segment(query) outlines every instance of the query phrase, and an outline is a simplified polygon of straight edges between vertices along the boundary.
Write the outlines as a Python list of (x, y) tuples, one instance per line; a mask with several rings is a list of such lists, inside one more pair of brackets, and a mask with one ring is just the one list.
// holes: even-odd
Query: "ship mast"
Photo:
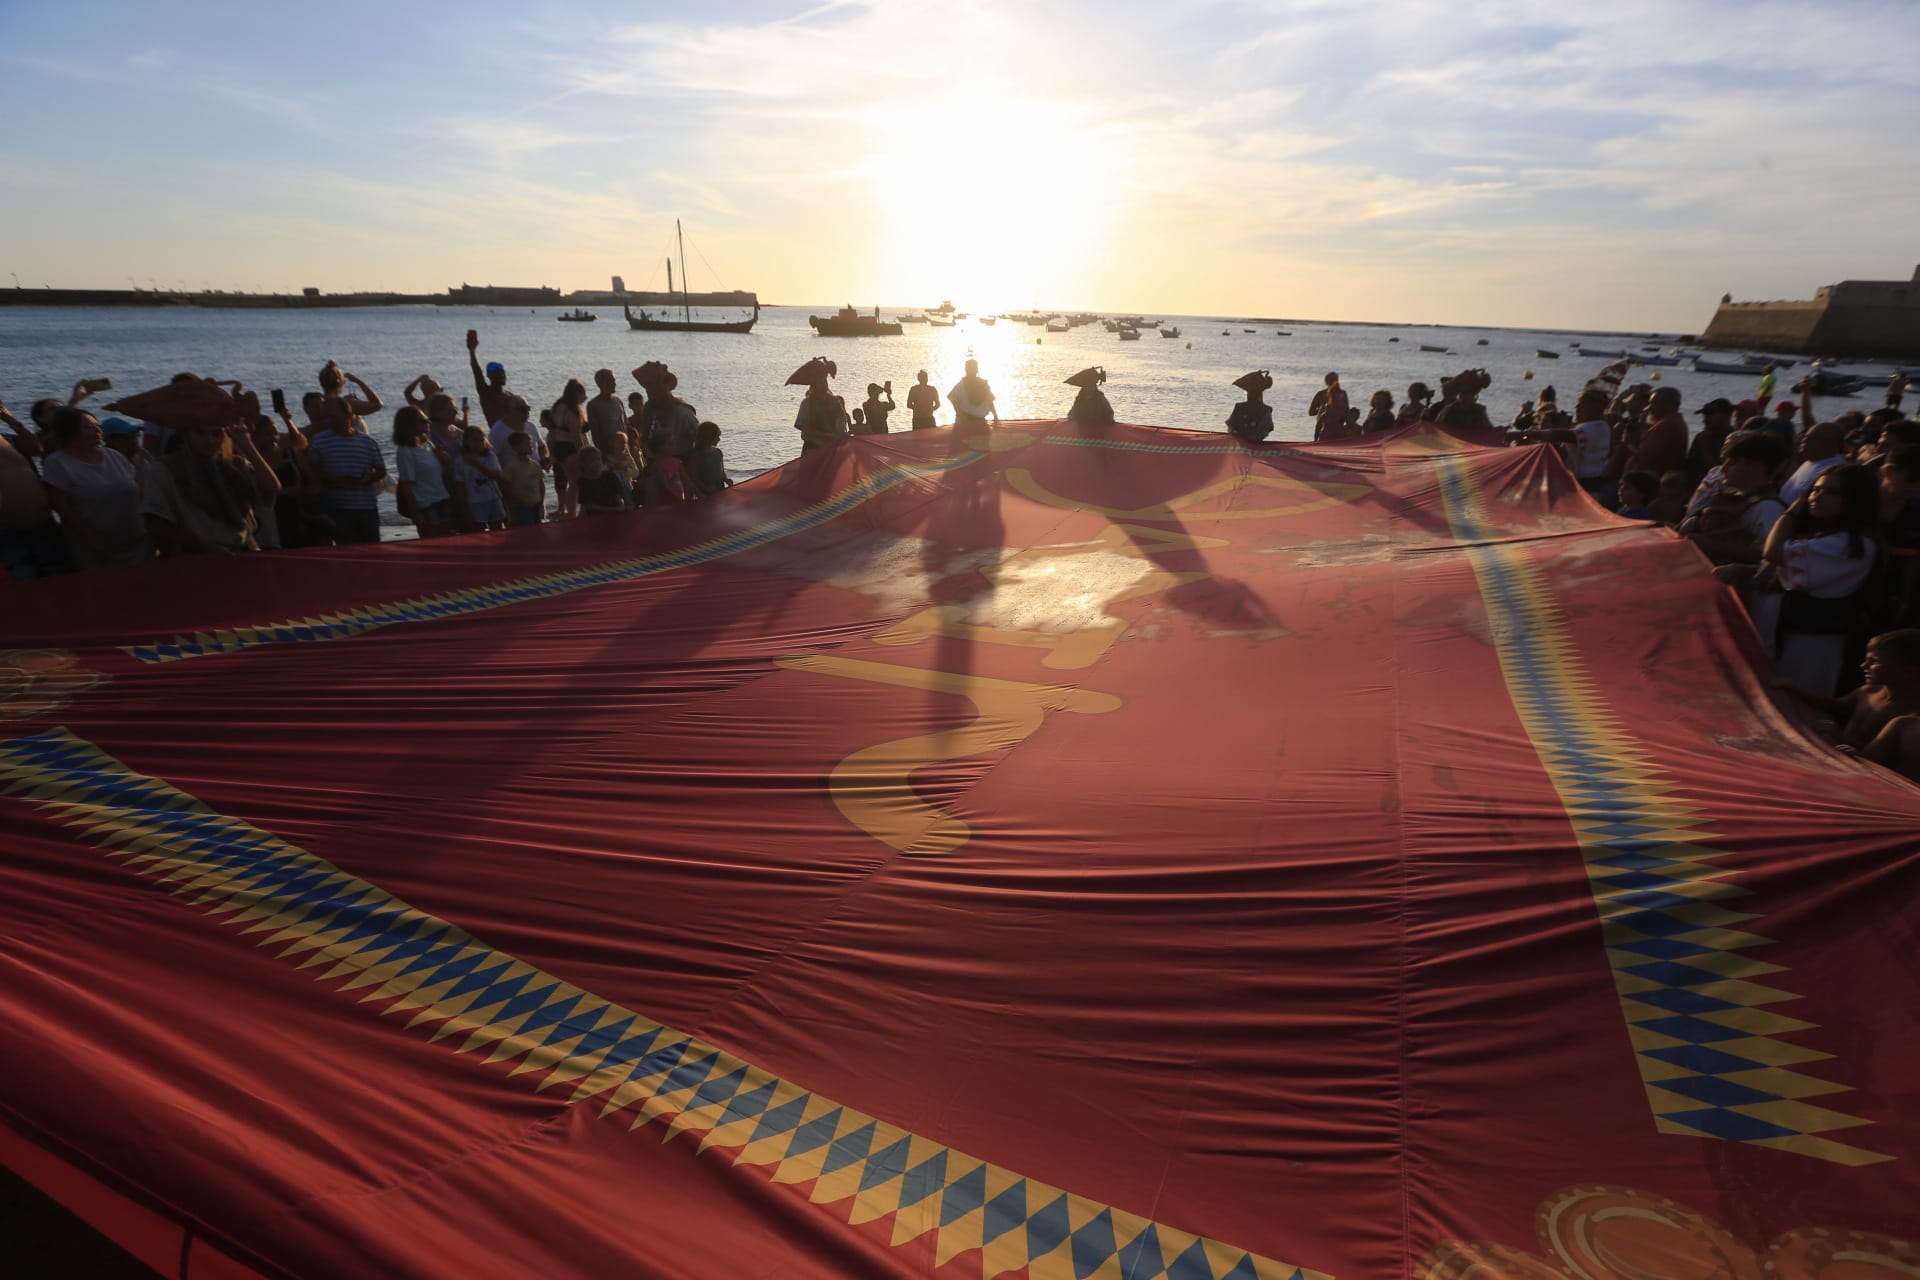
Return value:
[(676, 237), (679, 249), (679, 254), (681, 266), (681, 281), (683, 300), (683, 321), (690, 322), (690, 314), (686, 284), (686, 271), (684, 257), (684, 241), (680, 220), (676, 217)]

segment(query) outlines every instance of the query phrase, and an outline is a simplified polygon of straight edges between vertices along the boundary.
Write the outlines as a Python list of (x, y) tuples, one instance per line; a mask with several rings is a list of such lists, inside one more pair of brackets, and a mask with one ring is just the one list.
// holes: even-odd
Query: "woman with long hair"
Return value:
[(59, 516), (73, 564), (80, 569), (152, 559), (154, 550), (141, 513), (142, 489), (134, 466), (119, 453), (104, 446), (101, 425), (92, 413), (72, 407), (57, 407), (49, 417), (52, 448), (42, 463), (42, 475), (53, 510)]
[(1863, 641), (1867, 622), (1867, 595), (1880, 551), (1873, 534), (1878, 524), (1879, 488), (1876, 476), (1867, 468), (1843, 464), (1820, 473), (1809, 488), (1777, 519), (1763, 549), (1762, 589), (1755, 602), (1755, 622), (1772, 646), (1781, 674), (1809, 693), (1824, 697), (1835, 696), (1850, 647)]
[(587, 389), (578, 378), (570, 378), (550, 411), (552, 425), (548, 432), (548, 442), (558, 515), (563, 518), (576, 514), (577, 475), (575, 457), (587, 443), (588, 418), (586, 413)]

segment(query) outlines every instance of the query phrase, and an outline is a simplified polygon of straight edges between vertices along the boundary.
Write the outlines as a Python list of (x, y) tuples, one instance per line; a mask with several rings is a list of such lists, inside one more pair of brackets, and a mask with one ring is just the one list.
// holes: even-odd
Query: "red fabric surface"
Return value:
[[(1914, 908), (1920, 791), (1821, 747), (1770, 702), (1748, 625), (1685, 543), (1595, 509), (1546, 449), (1504, 450), (1426, 429), (1329, 447), (1265, 447), (1150, 428), (1031, 423), (963, 440), (946, 431), (861, 439), (687, 508), (447, 541), (112, 569), (14, 592), (6, 629), (18, 693), (0, 724), (0, 1117), (119, 1190), (80, 1208), (112, 1232), (123, 1191), (266, 1270), (305, 1275), (1328, 1275), (1350, 1277), (1819, 1275), (1826, 1240), (1894, 1269), (1918, 1218)], [(90, 789), (89, 774), (151, 778), (554, 978), (910, 1138), (910, 1161), (944, 1150), (1068, 1194), (1075, 1238), (1054, 1249), (1043, 1212), (989, 1242), (908, 1230), (804, 1164), (734, 1159), (747, 1140), (665, 1089), (651, 1119), (541, 1082), (569, 1050), (526, 1072), (439, 1029), (465, 1012), (420, 993), (421, 1018), (212, 905), (208, 850)], [(1792, 1079), (1690, 1067), (1682, 1085), (1766, 1114), (1687, 1120), (1650, 1094), (1648, 1030), (1630, 1030), (1620, 935), (1593, 877), (1640, 874), (1581, 844), (1570, 792), (1595, 777), (1602, 742), (1613, 794), (1660, 809), (1647, 847), (1711, 850), (1677, 878), (1726, 885), (1645, 936), (1703, 938), (1744, 1017)], [(621, 580), (398, 621), (376, 608), (623, 563)], [(1144, 1222), (1206, 1238), (1207, 1272), (1125, 1247)], [(843, 1131), (854, 1174), (885, 1164)], [(1785, 1129), (1837, 1146), (1758, 1145)], [(69, 769), (74, 741), (112, 763)], [(965, 1189), (930, 1196), (964, 1220)], [(1658, 995), (1693, 1010), (1706, 987)]]

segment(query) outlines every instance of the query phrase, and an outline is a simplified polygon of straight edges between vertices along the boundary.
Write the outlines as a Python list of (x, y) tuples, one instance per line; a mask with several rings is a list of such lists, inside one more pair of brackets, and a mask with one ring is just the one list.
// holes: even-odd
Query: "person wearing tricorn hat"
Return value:
[(833, 445), (850, 434), (849, 418), (843, 398), (831, 392), (827, 380), (837, 375), (837, 367), (831, 360), (815, 356), (788, 378), (787, 384), (808, 387), (793, 424), (802, 436), (802, 452)]
[(1073, 385), (1079, 389), (1075, 399), (1066, 416), (1069, 421), (1109, 424), (1115, 421), (1114, 411), (1108, 399), (1099, 388), (1107, 378), (1103, 367), (1094, 366), (1082, 370), (1063, 381), (1068, 385)]
[(1271, 407), (1264, 402), (1264, 392), (1273, 386), (1273, 379), (1266, 370), (1248, 372), (1232, 384), (1248, 393), (1245, 400), (1235, 405), (1226, 423), (1230, 433), (1247, 442), (1264, 441), (1273, 431), (1273, 416)]
[(640, 416), (639, 428), (650, 458), (666, 453), (681, 459), (683, 467), (694, 448), (700, 418), (695, 408), (677, 396), (678, 377), (665, 365), (656, 361), (649, 361), (632, 371), (634, 379), (646, 390), (647, 400)]

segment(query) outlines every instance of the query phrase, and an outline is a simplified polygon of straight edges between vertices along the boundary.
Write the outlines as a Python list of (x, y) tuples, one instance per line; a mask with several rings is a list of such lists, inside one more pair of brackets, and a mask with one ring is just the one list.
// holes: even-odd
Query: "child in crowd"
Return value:
[(608, 468), (603, 454), (596, 447), (586, 446), (575, 455), (578, 501), (579, 509), (588, 516), (617, 513), (626, 509), (620, 485), (613, 472)]
[(465, 494), (467, 511), (466, 526), (468, 531), (497, 530), (506, 528), (506, 511), (500, 488), (501, 474), (495, 463), (486, 432), (475, 425), (463, 431), (462, 451), (455, 463), (455, 475)]
[(662, 449), (654, 454), (646, 472), (643, 482), (642, 502), (649, 506), (685, 501), (688, 497), (685, 471), (679, 458)]
[(397, 503), (400, 514), (411, 517), (421, 538), (446, 536), (451, 532), (453, 512), (441, 458), (428, 442), (430, 422), (425, 412), (410, 404), (396, 411), (394, 422), (395, 469), (398, 482)]
[(1379, 389), (1370, 397), (1368, 414), (1363, 424), (1363, 432), (1369, 434), (1393, 429), (1396, 424), (1395, 407), (1393, 393), (1386, 389)]
[(726, 472), (723, 455), (719, 445), (721, 430), (717, 424), (709, 421), (700, 423), (697, 429), (695, 450), (691, 458), (692, 480), (695, 491), (701, 496), (710, 496), (733, 484)]
[(1659, 496), (1661, 480), (1653, 474), (1645, 471), (1631, 471), (1621, 477), (1617, 485), (1618, 505), (1617, 514), (1623, 518), (1637, 520), (1653, 520), (1651, 507)]
[(540, 462), (534, 458), (534, 439), (527, 431), (513, 432), (508, 441), (512, 459), (502, 471), (501, 481), (507, 502), (510, 521), (515, 527), (543, 523), (545, 507), (545, 474)]
[(1686, 517), (1689, 497), (1693, 486), (1691, 477), (1685, 471), (1673, 470), (1661, 476), (1655, 499), (1649, 506), (1650, 518), (1669, 526), (1676, 525)]
[(1920, 630), (1908, 629), (1882, 633), (1868, 641), (1861, 669), (1864, 680), (1862, 686), (1834, 699), (1812, 694), (1782, 676), (1775, 685), (1828, 715), (1817, 727), (1842, 749), (1920, 782)]

